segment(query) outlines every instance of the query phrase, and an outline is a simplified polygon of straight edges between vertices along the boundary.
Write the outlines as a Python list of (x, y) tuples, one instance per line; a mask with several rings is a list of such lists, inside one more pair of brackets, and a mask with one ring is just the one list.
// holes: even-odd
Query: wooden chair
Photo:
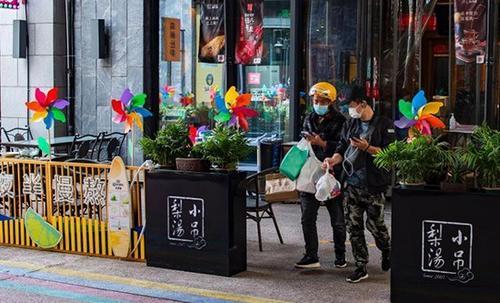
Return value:
[(257, 225), (257, 229), (259, 246), (259, 250), (262, 251), (261, 220), (264, 219), (272, 219), (279, 239), (280, 243), (284, 244), (282, 236), (280, 231), (272, 208), (272, 204), (265, 201), (264, 197), (265, 193), (265, 175), (276, 172), (278, 168), (273, 167), (252, 175), (246, 178), (247, 204), (246, 206), (247, 218), (255, 221)]
[(107, 162), (111, 161), (115, 156), (119, 156), (121, 154), (121, 150), (128, 134), (128, 133), (115, 132), (109, 133), (100, 133), (100, 138), (97, 150), (97, 162)]

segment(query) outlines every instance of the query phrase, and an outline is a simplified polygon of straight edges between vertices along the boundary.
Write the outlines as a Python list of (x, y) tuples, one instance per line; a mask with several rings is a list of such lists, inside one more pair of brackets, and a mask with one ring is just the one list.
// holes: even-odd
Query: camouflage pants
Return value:
[(350, 239), (356, 266), (365, 266), (368, 262), (368, 250), (365, 237), (364, 218), (365, 211), (367, 215), (366, 223), (366, 227), (374, 237), (376, 245), (382, 252), (390, 252), (390, 239), (389, 232), (384, 221), (384, 210), (385, 198), (381, 193), (377, 194), (372, 194), (363, 189), (347, 186), (345, 193), (345, 198), (344, 202), (347, 225), (347, 229), (350, 235)]

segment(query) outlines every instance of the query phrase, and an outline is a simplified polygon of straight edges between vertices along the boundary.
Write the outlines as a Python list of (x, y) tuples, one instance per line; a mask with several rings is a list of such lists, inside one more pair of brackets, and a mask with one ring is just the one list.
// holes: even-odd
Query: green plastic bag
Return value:
[(282, 161), (279, 169), (281, 174), (287, 177), (293, 181), (297, 179), (308, 157), (309, 153), (308, 146), (308, 142), (303, 138), (297, 145), (292, 147), (285, 156)]

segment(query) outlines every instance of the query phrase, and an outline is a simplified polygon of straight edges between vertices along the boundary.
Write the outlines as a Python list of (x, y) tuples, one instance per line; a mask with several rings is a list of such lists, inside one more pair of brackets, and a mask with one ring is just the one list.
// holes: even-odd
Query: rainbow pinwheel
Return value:
[(404, 100), (399, 100), (399, 110), (403, 116), (399, 120), (395, 121), (395, 126), (402, 129), (410, 128), (414, 128), (424, 135), (431, 135), (431, 128), (444, 128), (445, 124), (438, 118), (434, 115), (438, 113), (443, 104), (442, 102), (428, 102), (425, 96), (425, 92), (421, 89), (413, 98), (411, 103)]
[(122, 94), (120, 100), (114, 99), (112, 101), (112, 106), (113, 110), (116, 114), (113, 118), (113, 122), (117, 123), (117, 124), (125, 122), (125, 133), (131, 130), (134, 123), (135, 122), (139, 129), (143, 130), (143, 125), (140, 117), (145, 118), (152, 116), (151, 112), (143, 107), (145, 103), (146, 98), (146, 94), (140, 93), (142, 94), (133, 95), (127, 87)]
[(172, 100), (172, 102), (175, 95), (175, 88), (176, 87), (172, 86), (165, 85), (164, 87), (160, 88), (160, 104), (167, 104), (169, 100)]
[(194, 100), (194, 94), (189, 92), (190, 93), (184, 93), (180, 94), (181, 98), (180, 101), (181, 105), (185, 107), (193, 104)]
[(219, 123), (229, 122), (230, 125), (236, 125), (247, 131), (249, 127), (247, 119), (248, 118), (256, 117), (258, 114), (256, 111), (251, 109), (246, 106), (250, 105), (252, 94), (239, 94), (234, 86), (227, 91), (224, 98), (223, 98), (220, 92), (216, 93), (214, 102), (218, 113), (214, 118)]
[(47, 130), (52, 127), (54, 120), (62, 122), (66, 122), (66, 118), (63, 111), (69, 104), (68, 100), (62, 99), (58, 99), (58, 88), (53, 88), (46, 94), (37, 88), (35, 91), (35, 101), (31, 101), (26, 103), (27, 108), (34, 112), (32, 119), (31, 118), (32, 122), (38, 122), (42, 120), (44, 121)]

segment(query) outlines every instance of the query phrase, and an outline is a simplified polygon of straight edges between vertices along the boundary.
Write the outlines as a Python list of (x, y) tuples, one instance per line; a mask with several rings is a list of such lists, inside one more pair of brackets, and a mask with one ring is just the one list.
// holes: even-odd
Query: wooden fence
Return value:
[[(36, 248), (36, 244), (32, 242), (26, 232), (23, 220), (23, 214), (30, 207), (43, 217), (63, 234), (59, 245), (51, 250), (94, 256), (113, 257), (107, 230), (108, 221), (107, 188), (108, 176), (110, 165), (69, 162), (55, 162), (0, 158), (0, 245), (6, 245), (31, 248)], [(132, 230), (131, 249), (136, 246), (143, 223), (144, 217), (145, 183), (144, 172), (141, 171), (131, 187), (132, 205), (132, 220), (134, 228)], [(144, 261), (146, 252), (143, 237), (136, 250), (126, 259)], [(130, 183), (138, 171), (139, 167), (126, 167)]]

